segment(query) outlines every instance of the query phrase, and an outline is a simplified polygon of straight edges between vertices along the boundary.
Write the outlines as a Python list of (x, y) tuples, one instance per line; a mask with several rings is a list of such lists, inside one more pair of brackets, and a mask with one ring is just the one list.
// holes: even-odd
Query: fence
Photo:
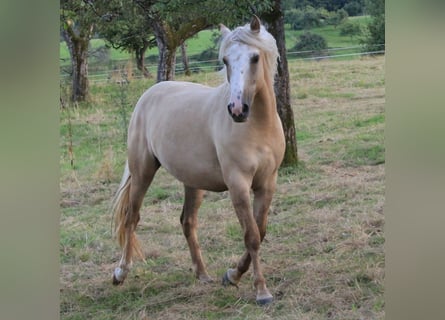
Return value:
[[(385, 54), (385, 44), (374, 45), (375, 50), (363, 52), (363, 46), (356, 46), (336, 48), (332, 48), (321, 51), (313, 51), (309, 50), (305, 51), (293, 51), (287, 52), (287, 60), (315, 60), (351, 58), (369, 55), (381, 54)], [(107, 82), (119, 75), (131, 73), (131, 79), (138, 79), (143, 78), (142, 73), (135, 67), (133, 67), (131, 61), (127, 60), (120, 61), (114, 61), (115, 65), (107, 69), (96, 71), (89, 71), (89, 81), (93, 83), (98, 83)], [(219, 60), (215, 59), (207, 60), (195, 60), (191, 55), (189, 63), (190, 72), (203, 72), (216, 71), (221, 69), (222, 65)], [(181, 63), (177, 63), (175, 69), (175, 74), (180, 74), (184, 73), (183, 64)], [(151, 64), (146, 67), (151, 74), (156, 74), (157, 70), (157, 65)], [(70, 74), (61, 68), (61, 81), (69, 79)]]

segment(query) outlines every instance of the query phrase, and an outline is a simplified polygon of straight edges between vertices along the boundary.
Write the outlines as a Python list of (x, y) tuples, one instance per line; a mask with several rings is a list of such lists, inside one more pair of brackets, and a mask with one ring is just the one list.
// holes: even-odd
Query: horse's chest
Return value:
[(234, 156), (234, 165), (238, 166), (247, 174), (254, 177), (260, 178), (263, 176), (268, 176), (277, 169), (277, 163), (276, 159), (277, 157), (272, 147), (264, 144), (255, 144), (247, 148), (239, 148)]
[(277, 166), (277, 160), (276, 162), (277, 157), (276, 153), (272, 147), (263, 145), (263, 146), (257, 148), (255, 153), (256, 161), (256, 174), (258, 175), (265, 174), (267, 175), (276, 170)]

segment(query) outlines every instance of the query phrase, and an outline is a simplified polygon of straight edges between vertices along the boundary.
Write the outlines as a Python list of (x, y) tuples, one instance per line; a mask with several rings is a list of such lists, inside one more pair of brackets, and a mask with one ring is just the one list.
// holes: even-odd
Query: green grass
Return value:
[(379, 114), (369, 118), (361, 120), (356, 120), (354, 121), (354, 125), (357, 127), (363, 127), (375, 125), (382, 123), (384, 123), (385, 119), (385, 115), (383, 114)]
[[(348, 36), (344, 36), (340, 35), (340, 26), (334, 27), (336, 26), (329, 25), (310, 29), (309, 31), (313, 33), (319, 34), (325, 38), (329, 48), (335, 48), (355, 46), (359, 44), (358, 38), (356, 37), (352, 38)], [(306, 31), (302, 30), (291, 30), (289, 25), (286, 25), (286, 47), (289, 49), (293, 48), (298, 41), (298, 37)], [(358, 17), (349, 17), (348, 19), (351, 21), (356, 21), (363, 27), (370, 22), (370, 16), (360, 16)]]
[[(268, 232), (261, 248), (262, 265), (268, 285), (276, 301), (265, 309), (256, 305), (250, 270), (241, 280), (239, 287), (222, 287), (219, 280), (227, 268), (235, 266), (244, 251), (241, 229), (227, 193), (207, 193), (200, 210), (198, 236), (209, 273), (216, 281), (210, 284), (200, 284), (193, 276), (189, 251), (179, 223), (183, 198), (183, 187), (163, 169), (159, 170), (144, 200), (137, 232), (147, 261), (136, 260), (125, 283), (117, 288), (111, 285), (111, 274), (120, 258), (120, 250), (111, 233), (110, 201), (119, 184), (125, 160), (125, 145), (123, 139), (126, 128), (122, 118), (128, 119), (138, 98), (155, 80), (133, 79), (126, 87), (110, 83), (92, 84), (90, 101), (60, 111), (60, 263), (60, 319), (250, 319), (384, 319), (383, 285), (384, 281), (384, 218), (382, 214), (384, 199), (384, 94), (384, 56), (340, 61), (290, 61), (291, 90), (300, 161), (299, 166), (280, 168), (277, 188), (269, 217)], [(216, 86), (222, 79), (214, 73), (200, 73), (181, 79)], [(71, 143), (74, 164), (72, 168), (68, 149)]]

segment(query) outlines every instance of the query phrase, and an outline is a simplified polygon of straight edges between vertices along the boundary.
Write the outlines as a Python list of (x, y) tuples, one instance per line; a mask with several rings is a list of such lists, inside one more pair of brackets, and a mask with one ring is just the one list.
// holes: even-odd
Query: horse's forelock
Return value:
[(277, 69), (277, 64), (279, 55), (275, 39), (265, 28), (262, 24), (259, 33), (251, 32), (249, 23), (244, 26), (238, 27), (224, 37), (223, 38), (220, 45), (219, 58), (221, 61), (227, 49), (231, 43), (236, 42), (240, 42), (257, 48), (261, 51), (265, 53), (265, 58), (266, 64), (272, 77), (274, 77), (276, 73)]

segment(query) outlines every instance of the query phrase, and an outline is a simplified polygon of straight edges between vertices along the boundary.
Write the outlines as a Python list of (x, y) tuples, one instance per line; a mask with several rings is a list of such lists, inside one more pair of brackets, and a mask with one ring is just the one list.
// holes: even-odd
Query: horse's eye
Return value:
[(251, 63), (254, 64), (258, 63), (259, 59), (259, 55), (257, 54), (256, 54), (252, 56), (250, 60)]

